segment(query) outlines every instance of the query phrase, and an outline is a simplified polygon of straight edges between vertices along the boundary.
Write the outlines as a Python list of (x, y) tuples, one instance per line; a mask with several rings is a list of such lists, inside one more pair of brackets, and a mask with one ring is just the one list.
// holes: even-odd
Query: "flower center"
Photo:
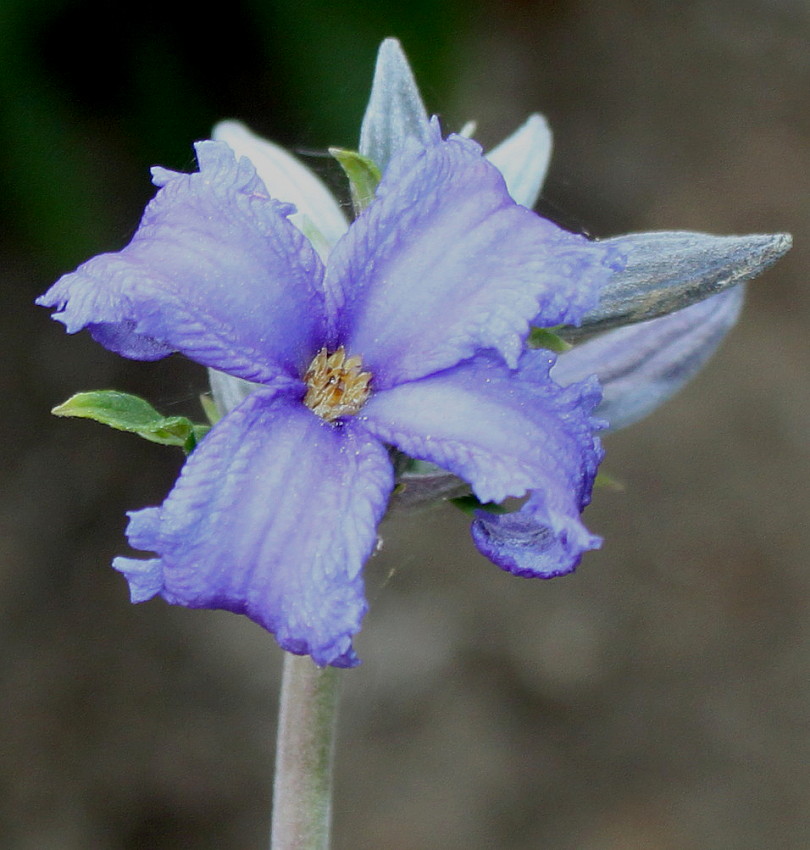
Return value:
[(346, 357), (345, 347), (341, 346), (330, 355), (325, 347), (317, 353), (304, 376), (307, 389), (304, 404), (326, 421), (332, 421), (340, 417), (356, 414), (362, 407), (369, 395), (369, 383), (372, 377), (371, 373), (361, 371), (362, 359), (358, 356)]

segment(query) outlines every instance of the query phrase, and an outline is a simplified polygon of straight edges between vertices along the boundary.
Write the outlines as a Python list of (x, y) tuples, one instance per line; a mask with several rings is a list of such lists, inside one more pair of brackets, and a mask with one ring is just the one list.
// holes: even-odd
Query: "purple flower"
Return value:
[[(147, 560), (117, 558), (113, 565), (128, 578), (133, 602), (159, 595), (172, 604), (241, 612), (271, 631), (284, 649), (339, 667), (358, 663), (351, 644), (366, 610), (361, 569), (376, 545), (377, 529), (395, 482), (389, 449), (435, 464), (468, 482), (479, 501), (492, 503), (531, 492), (528, 511), (553, 543), (545, 574), (571, 571), (584, 551), (600, 544), (580, 523), (601, 454), (590, 414), (600, 395), (593, 379), (562, 388), (549, 377), (554, 355), (523, 349), (530, 322), (539, 316), (545, 325), (576, 324), (597, 302), (599, 291), (620, 262), (615, 249), (566, 232), (511, 200), (499, 171), (484, 159), (477, 143), (455, 136), (443, 141), (434, 126), (429, 144), (410, 144), (387, 168), (375, 200), (339, 240), (325, 262), (288, 218), (295, 208), (272, 199), (248, 158), (236, 159), (227, 144), (209, 141), (196, 144), (199, 171), (189, 175), (154, 169), (157, 192), (130, 244), (118, 253), (100, 255), (59, 280), (37, 303), (51, 308), (70, 334), (85, 328), (104, 346), (127, 357), (151, 361), (175, 352), (254, 385), (253, 391), (218, 423), (191, 456), (163, 506), (132, 512), (127, 535), (133, 547), (157, 556)], [(499, 565), (524, 575), (531, 567), (505, 559)], [(478, 547), (498, 560), (498, 553), (477, 533)]]

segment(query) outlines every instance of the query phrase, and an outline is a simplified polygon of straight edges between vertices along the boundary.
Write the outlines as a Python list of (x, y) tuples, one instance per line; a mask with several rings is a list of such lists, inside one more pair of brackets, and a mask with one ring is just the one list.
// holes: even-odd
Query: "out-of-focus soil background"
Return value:
[[(787, 848), (810, 847), (810, 346), (810, 191), (810, 6), (799, 0), (701, 0), (667, 3), (487, 0), (409, 5), (237, 0), (215, 14), (172, 2), (119, 7), (96, 0), (0, 0), (0, 182), (3, 192), (0, 297), (0, 470), (0, 847), (13, 850), (256, 849), (266, 845), (280, 653), (267, 633), (235, 615), (129, 604), (125, 583), (108, 565), (124, 547), (125, 510), (160, 502), (181, 463), (179, 454), (92, 424), (54, 420), (47, 411), (75, 391), (112, 386), (143, 394), (167, 412), (194, 412), (204, 370), (175, 358), (156, 364), (125, 363), (84, 338), (69, 338), (30, 302), (54, 279), (93, 253), (124, 246), (151, 191), (146, 166), (192, 167), (190, 143), (221, 117), (240, 117), (268, 136), (307, 152), (354, 143), (378, 41), (388, 34), (402, 37), (429, 105), (451, 129), (477, 117), (481, 141), (493, 145), (535, 109), (547, 114), (557, 143), (542, 206), (565, 224), (601, 237), (632, 230), (687, 229), (726, 233), (793, 231), (795, 250), (752, 287), (744, 317), (714, 361), (685, 392), (644, 422), (607, 439), (606, 469), (625, 484), (625, 492), (600, 491), (586, 517), (606, 543), (570, 577), (545, 583), (508, 577), (475, 553), (464, 516), (449, 508), (386, 523), (382, 553), (366, 569), (371, 609), (357, 644), (365, 664), (345, 675), (338, 758), (335, 847), (341, 850), (443, 850)], [(307, 160), (338, 181), (324, 156)]]

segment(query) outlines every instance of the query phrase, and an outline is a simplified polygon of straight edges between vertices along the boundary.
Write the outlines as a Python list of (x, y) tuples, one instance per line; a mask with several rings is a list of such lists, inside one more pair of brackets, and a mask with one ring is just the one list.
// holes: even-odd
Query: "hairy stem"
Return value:
[(277, 741), (271, 850), (328, 850), (330, 843), (333, 758), (338, 696), (338, 676), (335, 667), (318, 668), (308, 657), (285, 653)]

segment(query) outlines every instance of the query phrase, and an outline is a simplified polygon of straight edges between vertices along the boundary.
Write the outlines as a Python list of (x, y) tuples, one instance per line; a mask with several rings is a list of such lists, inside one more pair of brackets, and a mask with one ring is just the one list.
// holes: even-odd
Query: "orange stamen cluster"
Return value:
[(322, 348), (314, 358), (303, 378), (308, 388), (303, 403), (325, 421), (332, 421), (340, 417), (356, 414), (362, 407), (368, 397), (371, 373), (361, 371), (362, 359), (358, 356), (346, 357), (345, 347), (341, 346), (329, 356), (326, 348)]

